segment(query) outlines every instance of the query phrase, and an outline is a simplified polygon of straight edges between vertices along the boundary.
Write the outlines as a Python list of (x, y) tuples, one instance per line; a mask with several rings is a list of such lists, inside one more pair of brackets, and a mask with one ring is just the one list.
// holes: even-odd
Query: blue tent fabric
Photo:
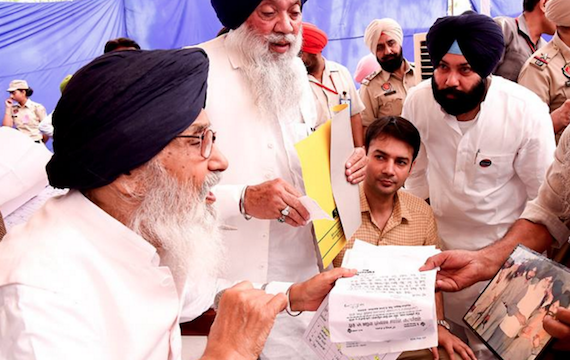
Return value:
[(438, 17), (445, 16), (447, 12), (447, 0), (425, 0), (419, 1), (409, 0), (405, 1), (369, 0), (352, 1), (340, 0), (310, 0), (306, 3), (303, 13), (303, 20), (314, 23), (328, 34), (329, 42), (323, 53), (326, 58), (343, 64), (353, 73), (359, 60), (370, 53), (368, 48), (364, 44), (363, 36), (366, 28), (372, 20), (380, 18), (391, 18), (395, 20), (402, 26), (404, 33), (404, 56), (413, 62), (413, 33), (426, 32)]
[[(515, 17), (521, 14), (523, 9), (523, 0), (491, 0), (490, 8), (491, 10), (491, 17), (501, 16), (502, 15), (506, 16)], [(481, 13), (481, 0), (470, 0), (471, 5), (474, 10)]]
[[(35, 90), (33, 100), (42, 103), (50, 113), (59, 99), (59, 84), (66, 75), (73, 73), (92, 59), (102, 54), (106, 40), (123, 36), (135, 39), (143, 49), (168, 49), (197, 44), (215, 37), (221, 26), (208, 0), (174, 0), (152, 1), (128, 0), (77, 0), (70, 2), (40, 3), (0, 3), (0, 92), (14, 79), (26, 79)], [(326, 32), (331, 40), (324, 53), (327, 58), (344, 64), (353, 72), (359, 59), (369, 53), (362, 40), (365, 28), (374, 18), (393, 17), (403, 26), (405, 35), (404, 47), (405, 57), (413, 59), (413, 32), (426, 31), (436, 18), (447, 14), (447, 0), (408, 0), (404, 1), (370, 0), (349, 1), (343, 0), (309, 0), (304, 7), (304, 20), (314, 23)]]
[(33, 100), (44, 104), (49, 112), (53, 109), (60, 95), (59, 84), (67, 74), (71, 74), (95, 57), (101, 54), (105, 43), (109, 39), (124, 35), (126, 31), (125, 14), (121, 3), (113, 0), (102, 0), (98, 1), (86, 1), (30, 4), (22, 3), (0, 3), (0, 91), (5, 91), (9, 82), (14, 79), (26, 79), (34, 91)]

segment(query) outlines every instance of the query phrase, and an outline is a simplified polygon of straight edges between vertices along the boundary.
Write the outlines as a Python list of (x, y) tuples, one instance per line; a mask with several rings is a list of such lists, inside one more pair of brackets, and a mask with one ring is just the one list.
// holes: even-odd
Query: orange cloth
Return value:
[(302, 47), (302, 51), (308, 53), (313, 54), (317, 54), (321, 52), (328, 43), (328, 38), (325, 32), (320, 29), (314, 25), (306, 22), (304, 22), (302, 28), (303, 43)]

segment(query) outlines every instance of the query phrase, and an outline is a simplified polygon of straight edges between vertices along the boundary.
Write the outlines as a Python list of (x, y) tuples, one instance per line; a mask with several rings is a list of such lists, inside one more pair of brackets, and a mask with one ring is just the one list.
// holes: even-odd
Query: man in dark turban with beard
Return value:
[[(421, 134), (422, 146), (414, 168), (405, 185), (407, 190), (425, 199), (429, 199), (435, 215), (444, 249), (476, 250), (498, 241), (521, 214), (527, 201), (536, 197), (547, 168), (552, 161), (555, 144), (547, 106), (534, 94), (518, 84), (490, 75), (503, 53), (504, 43), (500, 27), (488, 16), (469, 12), (458, 16), (439, 18), (427, 33), (427, 46), (434, 69), (434, 77), (412, 89), (404, 105), (403, 116), (413, 122)], [(491, 356), (483, 345), (461, 326), (463, 316), (484, 286), (484, 281), (455, 294), (444, 294), (447, 320), (455, 324), (455, 334), (468, 340), (478, 359)]]
[(209, 191), (227, 167), (227, 161), (214, 144), (216, 137), (204, 110), (209, 59), (201, 49), (111, 52), (96, 59), (75, 73), (64, 92), (53, 115), (55, 153), (46, 168), (51, 186), (71, 189), (66, 195), (49, 200), (26, 224), (15, 227), (0, 243), (0, 353), (13, 359), (114, 359), (177, 360), (181, 358), (180, 320), (190, 320), (209, 308), (217, 296), (219, 307), (202, 359), (257, 359), (277, 314), (281, 311), (315, 310), (340, 276), (351, 276), (354, 272), (342, 269), (320, 274), (305, 282), (289, 285), (287, 296), (271, 290), (272, 284), (266, 284), (265, 291), (254, 289), (251, 283), (242, 282), (230, 288), (231, 282), (218, 280), (217, 275), (225, 259), (214, 204), (216, 197)]

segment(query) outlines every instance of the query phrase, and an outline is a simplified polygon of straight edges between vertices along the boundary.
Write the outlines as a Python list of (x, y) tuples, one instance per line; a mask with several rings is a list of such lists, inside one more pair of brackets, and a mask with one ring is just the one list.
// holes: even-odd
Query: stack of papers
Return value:
[(305, 334), (305, 341), (323, 359), (391, 360), (397, 358), (401, 352), (424, 349), (437, 346), (437, 321), (435, 303), (435, 284), (436, 270), (421, 272), (417, 271), (425, 262), (427, 258), (439, 252), (434, 246), (376, 246), (357, 240), (352, 249), (346, 252), (342, 267), (358, 269), (358, 274), (351, 278), (339, 279), (328, 297), (320, 307)]

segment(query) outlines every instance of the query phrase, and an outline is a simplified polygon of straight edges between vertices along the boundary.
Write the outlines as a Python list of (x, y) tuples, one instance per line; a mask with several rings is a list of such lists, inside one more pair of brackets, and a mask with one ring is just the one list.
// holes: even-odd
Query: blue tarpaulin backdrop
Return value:
[[(208, 0), (165, 0), (161, 1), (117, 0), (78, 0), (71, 2), (43, 3), (0, 3), (0, 91), (6, 88), (11, 79), (27, 79), (35, 91), (34, 100), (44, 104), (50, 113), (59, 99), (59, 84), (63, 78), (102, 53), (105, 42), (110, 39), (122, 36), (133, 38), (145, 49), (172, 48), (196, 44), (213, 38), (221, 27)], [(364, 31), (369, 22), (376, 18), (391, 17), (400, 22), (405, 30), (405, 53), (408, 58), (413, 58), (412, 36), (414, 32), (425, 31), (437, 18), (446, 14), (448, 0), (410, 0), (406, 1), (370, 0), (347, 1), (343, 0), (309, 0), (304, 9), (304, 20), (315, 23), (328, 33), (331, 40), (325, 52), (326, 57), (344, 64), (353, 72), (359, 59), (368, 53), (362, 39)]]
[[(122, 36), (133, 38), (145, 49), (174, 48), (197, 44), (212, 38), (221, 27), (208, 0), (173, 0), (151, 1), (129, 0), (78, 0), (71, 2), (39, 3), (0, 3), (0, 91), (6, 88), (11, 79), (26, 79), (35, 90), (34, 100), (45, 105), (48, 111), (52, 111), (59, 98), (59, 83), (67, 74), (71, 74), (94, 58), (100, 55), (107, 40)], [(375, 18), (392, 17), (402, 25), (405, 34), (404, 52), (407, 59), (413, 59), (413, 33), (426, 31), (437, 18), (446, 14), (448, 5), (447, 0), (309, 0), (304, 9), (304, 20), (314, 23), (327, 32), (331, 40), (324, 53), (327, 58), (342, 63), (353, 72), (359, 59), (369, 53), (361, 38), (369, 22)], [(522, 0), (496, 0), (492, 2), (493, 14), (519, 14)]]
[[(523, 5), (523, 0), (491, 0), (491, 16), (494, 17), (503, 15), (512, 17), (516, 17), (522, 13)], [(471, 6), (475, 11), (480, 12), (481, 10), (481, 0), (470, 0)]]

